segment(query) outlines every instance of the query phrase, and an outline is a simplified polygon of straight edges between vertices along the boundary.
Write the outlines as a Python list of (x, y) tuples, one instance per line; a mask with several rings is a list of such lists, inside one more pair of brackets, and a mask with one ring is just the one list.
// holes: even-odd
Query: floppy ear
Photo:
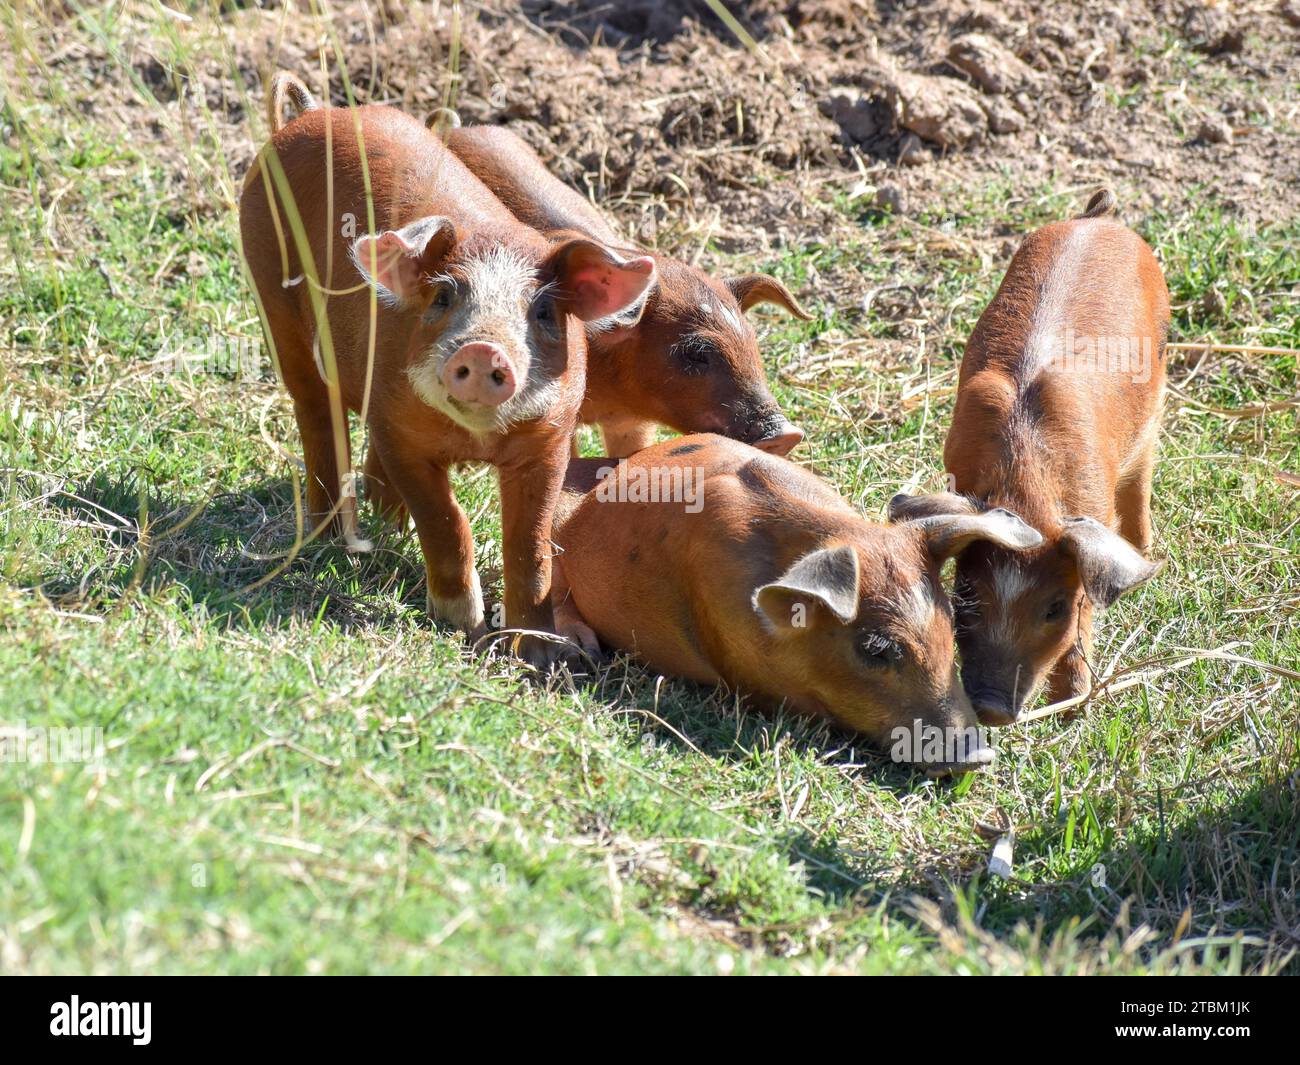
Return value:
[(913, 496), (901, 492), (889, 500), (888, 517), (890, 522), (904, 522), (928, 517), (948, 515), (962, 515), (973, 516), (981, 513), (981, 508), (972, 500), (967, 497), (947, 492)]
[(975, 541), (987, 541), (1010, 550), (1021, 551), (1039, 546), (1043, 541), (1042, 535), (1016, 515), (1002, 508), (994, 508), (978, 514), (939, 514), (917, 519), (912, 523), (920, 528), (929, 553), (939, 564), (959, 554)]
[(352, 245), (352, 257), (355, 265), (367, 283), (374, 285), (385, 300), (395, 304), (407, 301), (418, 291), (422, 278), (435, 271), (457, 242), (457, 233), (451, 219), (439, 216), (428, 216), (397, 230), (389, 230), (379, 234), (361, 236)]
[(1095, 605), (1103, 609), (1108, 608), (1123, 594), (1149, 579), (1160, 566), (1148, 561), (1125, 539), (1091, 517), (1075, 517), (1065, 519), (1065, 529), (1060, 540), (1061, 550), (1075, 560), (1086, 595)]
[(799, 559), (778, 579), (757, 589), (752, 598), (754, 609), (779, 632), (806, 627), (818, 609), (826, 610), (841, 623), (846, 624), (856, 618), (859, 601), (859, 570), (857, 552), (848, 546), (815, 550)]
[(596, 242), (581, 239), (568, 241), (555, 251), (556, 274), (559, 286), (557, 299), (567, 311), (586, 323), (612, 316), (628, 309), (645, 295), (655, 281), (656, 271), (654, 258), (643, 255), (627, 258)]
[(761, 303), (769, 303), (781, 307), (794, 317), (804, 320), (810, 320), (814, 317), (804, 309), (783, 283), (770, 275), (753, 273), (727, 279), (724, 283), (738, 301), (743, 312), (747, 312), (753, 307)]

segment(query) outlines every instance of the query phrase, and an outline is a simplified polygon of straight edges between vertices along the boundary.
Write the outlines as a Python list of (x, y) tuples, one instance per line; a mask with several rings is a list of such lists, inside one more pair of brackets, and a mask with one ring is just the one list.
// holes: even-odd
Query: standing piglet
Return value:
[[(487, 462), (497, 467), (501, 493), (506, 626), (550, 631), (551, 523), (584, 390), (586, 351), (583, 324), (616, 314), (639, 299), (655, 275), (650, 258), (618, 256), (588, 238), (551, 242), (519, 222), (421, 123), (391, 108), (322, 109), (306, 97), (303, 114), (277, 131), (246, 179), (239, 208), (243, 249), (279, 373), (293, 399), (307, 466), (307, 498), (313, 518), (355, 527), (346, 411), (360, 412), (371, 433), (366, 472), (380, 509), (410, 511), (424, 553), (430, 613), (474, 636), (484, 631), (484, 613), (469, 524), (453, 495), (447, 470), (459, 462)], [(521, 644), (525, 657), (538, 664), (553, 658), (555, 642), (529, 638)]]
[[(779, 280), (765, 274), (747, 274), (720, 281), (681, 260), (656, 254), (657, 282), (629, 311), (589, 325), (588, 390), (580, 413), (583, 423), (600, 425), (608, 455), (628, 455), (653, 441), (655, 422), (683, 432), (718, 432), (776, 454), (786, 454), (804, 436), (781, 412), (768, 387), (754, 329), (743, 315), (758, 303), (776, 304), (800, 319), (811, 318)], [(591, 203), (551, 174), (533, 150), (515, 134), (501, 127), (480, 126), (449, 130), (445, 142), (522, 222), (555, 238), (581, 234), (616, 249), (627, 247)]]
[(991, 506), (1011, 508), (1044, 535), (1042, 547), (1013, 554), (990, 544), (975, 544), (957, 558), (955, 596), (964, 685), (983, 723), (1010, 724), (1045, 680), (1052, 702), (1089, 692), (1092, 613), (1148, 579), (1157, 567), (1143, 557), (1151, 546), (1150, 491), (1164, 379), (1169, 297), (1161, 270), (1148, 244), (1110, 216), (1115, 200), (1104, 190), (1093, 197), (1083, 217), (1047, 226), (1027, 237), (968, 341), (961, 367), (955, 415), (945, 446), (945, 463), (957, 494), (895, 497), (890, 516), (902, 520), (936, 514), (976, 514)]
[(574, 461), (557, 515), (555, 596), (557, 625), (593, 652), (602, 643), (636, 654), (656, 670), (708, 684), (724, 683), (807, 714), (824, 716), (886, 745), (918, 721), (927, 729), (943, 729), (948, 739), (942, 759), (910, 757), (934, 770), (964, 769), (992, 761), (993, 751), (979, 742), (975, 714), (956, 677), (951, 610), (939, 576), (944, 560), (978, 542), (1018, 552), (1040, 543), (1039, 535), (1006, 510), (937, 516), (894, 526), (869, 522), (813, 474), (786, 460), (722, 437), (703, 434), (655, 444), (617, 465), (601, 458)]

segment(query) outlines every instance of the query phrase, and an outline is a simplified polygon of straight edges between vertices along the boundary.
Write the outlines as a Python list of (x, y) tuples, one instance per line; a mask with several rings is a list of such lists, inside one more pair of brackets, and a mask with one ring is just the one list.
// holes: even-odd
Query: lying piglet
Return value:
[(993, 752), (975, 739), (976, 718), (955, 674), (951, 611), (939, 577), (943, 561), (979, 541), (1017, 552), (1039, 544), (1040, 536), (1006, 511), (935, 517), (899, 525), (871, 523), (814, 475), (788, 461), (716, 435), (697, 435), (657, 444), (618, 464), (594, 458), (572, 463), (557, 516), (554, 596), (557, 626), (594, 652), (597, 642), (639, 655), (651, 668), (707, 684), (724, 683), (810, 715), (824, 715), (883, 744), (916, 721), (957, 734), (961, 741), (935, 769), (963, 769), (991, 761)]
[(1089, 692), (1092, 613), (1148, 579), (1158, 568), (1143, 556), (1151, 546), (1150, 492), (1165, 370), (1164, 349), (1169, 319), (1169, 298), (1162, 272), (1150, 248), (1139, 236), (1109, 217), (1114, 197), (1100, 191), (1081, 218), (1047, 226), (1027, 237), (968, 341), (961, 367), (956, 408), (943, 455), (957, 494), (895, 498), (890, 515), (906, 522), (921, 516), (976, 516), (989, 507), (1009, 507), (1043, 534), (1043, 545), (1031, 552), (1009, 552), (994, 544), (975, 544), (958, 557), (955, 596), (964, 685), (983, 723), (1010, 724), (1046, 680), (1051, 702)]

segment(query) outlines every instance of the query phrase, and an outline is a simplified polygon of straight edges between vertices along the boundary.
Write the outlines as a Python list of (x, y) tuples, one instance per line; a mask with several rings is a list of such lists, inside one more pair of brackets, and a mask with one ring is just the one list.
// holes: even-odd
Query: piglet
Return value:
[[(239, 208), (243, 251), (277, 369), (292, 397), (307, 468), (307, 499), (313, 519), (356, 529), (346, 412), (358, 411), (371, 432), (366, 477), (380, 511), (411, 514), (426, 561), (428, 606), (433, 616), (478, 637), (484, 630), (484, 611), (469, 524), (453, 495), (447, 471), (457, 463), (484, 462), (497, 467), (501, 493), (506, 626), (550, 632), (551, 524), (585, 387), (585, 323), (609, 318), (639, 301), (655, 275), (649, 257), (619, 255), (584, 237), (552, 242), (518, 221), (420, 122), (389, 108), (323, 109), (309, 99), (296, 101), (303, 112), (276, 132), (245, 180)], [(556, 657), (558, 642), (530, 636), (519, 645), (526, 659), (542, 665)]]
[(923, 759), (918, 745), (909, 760), (928, 761), (931, 771), (965, 770), (992, 761), (993, 751), (979, 739), (975, 714), (956, 676), (951, 609), (939, 576), (944, 560), (979, 542), (1015, 553), (1038, 545), (1041, 536), (1007, 511), (944, 515), (893, 525), (870, 522), (816, 476), (789, 461), (723, 437), (698, 434), (654, 445), (619, 463), (604, 458), (574, 461), (557, 514), (554, 596), (557, 626), (595, 655), (604, 645), (636, 654), (654, 669), (709, 685), (722, 683), (805, 714), (823, 716), (886, 745), (899, 740), (898, 729), (940, 729), (953, 739), (940, 759)]
[[(589, 362), (587, 393), (580, 412), (583, 423), (599, 423), (608, 455), (628, 455), (653, 441), (656, 422), (683, 432), (718, 432), (784, 455), (802, 439), (803, 433), (783, 416), (768, 387), (754, 329), (744, 314), (759, 303), (775, 304), (801, 320), (811, 318), (782, 283), (770, 275), (751, 273), (717, 281), (699, 268), (656, 252), (657, 282), (631, 309), (588, 326)], [(501, 127), (480, 126), (448, 130), (445, 142), (522, 222), (557, 239), (581, 234), (630, 256), (648, 254), (630, 248), (589, 201), (551, 174), (533, 150), (515, 134)]]
[(976, 516), (991, 506), (1013, 509), (1043, 535), (1043, 544), (1031, 552), (1009, 552), (995, 544), (975, 543), (957, 558), (955, 593), (963, 681), (982, 723), (1010, 724), (1044, 682), (1053, 703), (1089, 692), (1092, 614), (1150, 578), (1157, 567), (1144, 557), (1151, 545), (1150, 493), (1164, 381), (1169, 299), (1161, 269), (1147, 243), (1112, 217), (1114, 197), (1104, 189), (1092, 198), (1083, 217), (1050, 225), (1029, 235), (1014, 257), (1000, 287), (970, 336), (961, 365), (957, 403), (943, 454), (955, 492), (893, 499), (890, 515), (906, 522), (921, 516)]

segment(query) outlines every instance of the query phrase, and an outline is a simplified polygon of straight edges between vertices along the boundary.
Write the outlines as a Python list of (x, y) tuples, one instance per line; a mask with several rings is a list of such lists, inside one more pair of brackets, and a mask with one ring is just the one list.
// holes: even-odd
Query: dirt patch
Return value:
[[(130, 62), (141, 84), (168, 108), (183, 107), (186, 87), (200, 86), (215, 114), (231, 171), (242, 174), (261, 129), (249, 126), (247, 98), (260, 107), (261, 78), (273, 67), (291, 68), (320, 86), (320, 45), (335, 34), (346, 57), (348, 82), (357, 100), (391, 102), (421, 114), (450, 101), (465, 123), (505, 123), (518, 131), (562, 177), (606, 206), (629, 234), (648, 244), (701, 244), (706, 236), (728, 249), (755, 251), (790, 240), (835, 239), (853, 226), (842, 206), (852, 192), (913, 213), (937, 204), (941, 192), (1003, 182), (1085, 188), (1104, 182), (1116, 187), (1126, 214), (1211, 193), (1249, 218), (1268, 219), (1293, 214), (1300, 203), (1294, 168), (1300, 145), (1292, 88), (1300, 71), (1300, 29), (1288, 3), (1235, 5), (1178, 0), (993, 4), (970, 0), (730, 0), (729, 7), (753, 42), (749, 48), (699, 0), (495, 0), (466, 6), (458, 23), (449, 5), (340, 4), (330, 24), (256, 7), (229, 11), (212, 31), (222, 47), (176, 59), (165, 40), (142, 38)], [(95, 91), (124, 110), (157, 107), (108, 63)], [(52, 67), (95, 60), (92, 46), (54, 55)], [(345, 101), (344, 79), (330, 53), (330, 97)]]

